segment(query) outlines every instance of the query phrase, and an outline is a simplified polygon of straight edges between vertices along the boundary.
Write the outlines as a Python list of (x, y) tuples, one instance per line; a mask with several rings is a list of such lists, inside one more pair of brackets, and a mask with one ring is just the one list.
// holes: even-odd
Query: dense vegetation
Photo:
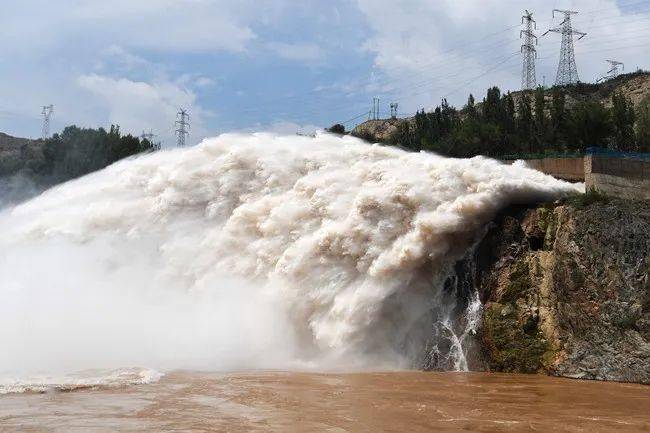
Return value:
[(47, 140), (18, 139), (4, 134), (0, 135), (0, 207), (23, 201), (58, 183), (64, 182), (103, 168), (123, 158), (140, 153), (158, 149), (160, 145), (128, 135), (122, 135), (118, 126), (111, 126), (109, 132), (102, 128), (96, 129), (88, 129), (70, 126)]
[(19, 173), (30, 178), (40, 185), (51, 185), (81, 176), (105, 167), (121, 159), (136, 154), (157, 149), (157, 145), (146, 140), (142, 140), (131, 135), (122, 135), (118, 126), (111, 126), (109, 132), (102, 128), (96, 129), (80, 128), (76, 126), (68, 126), (60, 133), (44, 141), (37, 141), (21, 147), (20, 153), (3, 159), (0, 163), (0, 176), (6, 176)]
[(650, 152), (650, 98), (644, 101), (636, 107), (620, 93), (613, 93), (611, 108), (591, 99), (579, 100), (569, 107), (567, 103), (567, 94), (580, 93), (579, 85), (566, 88), (553, 88), (549, 93), (540, 87), (534, 91), (502, 94), (498, 87), (491, 88), (481, 103), (477, 103), (471, 94), (462, 110), (454, 108), (445, 100), (431, 112), (419, 111), (411, 121), (401, 122), (386, 143), (397, 145), (416, 151), (425, 150), (455, 157), (469, 157), (481, 154), (494, 157), (506, 157), (512, 155), (521, 155), (583, 152), (589, 147), (600, 147), (623, 151)]

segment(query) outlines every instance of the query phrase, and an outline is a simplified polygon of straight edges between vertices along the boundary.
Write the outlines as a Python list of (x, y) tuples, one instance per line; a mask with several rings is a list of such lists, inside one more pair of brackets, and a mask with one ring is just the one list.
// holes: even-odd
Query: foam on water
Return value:
[(120, 387), (128, 385), (141, 385), (156, 382), (164, 375), (154, 370), (135, 368), (122, 368), (124, 369), (83, 371), (55, 376), (38, 376), (11, 378), (7, 376), (0, 379), (0, 395), (4, 394), (30, 392), (41, 393), (52, 391), (72, 391), (91, 388), (107, 388)]
[(57, 187), (28, 202), (0, 214), (0, 337), (0, 377), (101, 368), (140, 366), (157, 369), (192, 368), (206, 369), (379, 367), (408, 365), (430, 336), (430, 313), (451, 267), (470, 248), (494, 214), (508, 204), (551, 200), (581, 189), (518, 164), (508, 166), (487, 158), (451, 159), (425, 153), (408, 153), (395, 148), (367, 145), (354, 138), (320, 134), (315, 137), (226, 134), (188, 149), (163, 151), (120, 162), (101, 171)]

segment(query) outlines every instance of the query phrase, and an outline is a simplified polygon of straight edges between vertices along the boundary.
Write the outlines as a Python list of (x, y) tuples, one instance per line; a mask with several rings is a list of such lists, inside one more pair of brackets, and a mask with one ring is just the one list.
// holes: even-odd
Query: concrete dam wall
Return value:
[[(618, 152), (600, 149), (589, 149), (585, 157), (554, 157), (525, 160), (526, 164), (530, 167), (557, 178), (573, 182), (585, 182), (586, 189), (595, 189), (609, 195), (630, 199), (637, 199), (650, 200), (650, 154), (641, 154)], [(507, 163), (513, 163), (509, 159)]]

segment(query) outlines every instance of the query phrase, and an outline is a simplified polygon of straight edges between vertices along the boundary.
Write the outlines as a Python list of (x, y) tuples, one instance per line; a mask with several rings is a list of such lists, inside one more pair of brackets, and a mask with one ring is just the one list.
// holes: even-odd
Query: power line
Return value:
[[(595, 38), (588, 43), (581, 45), (579, 52), (582, 54), (597, 52), (601, 51), (602, 47), (609, 45), (613, 43), (618, 43), (622, 41), (626, 41), (642, 39), (649, 38), (650, 34), (638, 35), (640, 36), (618, 38), (612, 39), (606, 38), (606, 40), (595, 40), (599, 38)], [(549, 50), (543, 52), (543, 57), (539, 57), (538, 60), (544, 60), (552, 57), (553, 52)], [(624, 49), (628, 47), (639, 47), (639, 45), (625, 45), (620, 47)], [(599, 47), (599, 49), (586, 51), (584, 50), (593, 47)]]
[[(516, 39), (509, 40), (505, 39), (498, 41), (487, 43), (482, 40), (469, 45), (477, 48), (477, 50), (486, 50), (488, 46), (503, 46)], [(395, 94), (403, 89), (412, 89), (415, 87), (431, 87), (431, 79), (423, 80), (420, 85), (414, 86), (412, 83), (392, 88), (387, 92)], [(409, 75), (413, 76), (423, 74), (429, 75), (436, 74), (436, 79), (441, 78), (437, 71), (441, 68), (428, 68), (416, 71), (415, 73)], [(452, 59), (458, 58), (458, 61), (446, 61), (446, 66), (455, 63), (461, 63), (466, 59), (458, 56), (466, 56), (469, 51), (465, 50), (461, 53), (455, 53), (451, 55)], [(371, 83), (375, 87), (395, 82), (404, 81), (404, 76), (395, 79), (375, 81)], [(252, 115), (267, 108), (262, 105), (245, 109), (246, 112)], [(441, 53), (433, 58), (442, 57), (441, 54), (460, 50), (468, 44), (461, 44), (450, 50)], [(317, 101), (312, 98), (304, 100), (303, 107), (314, 105)], [(288, 99), (297, 100), (302, 100), (300, 95), (291, 95), (293, 96), (282, 98), (276, 98), (276, 100)], [(488, 36), (500, 34), (517, 26), (513, 26), (488, 35)], [(622, 7), (634, 4), (639, 4), (639, 2), (628, 4), (621, 4)], [(310, 109), (306, 109), (302, 114), (308, 113)], [(593, 15), (595, 11), (584, 13)], [(319, 90), (314, 90), (309, 93), (317, 93)], [(344, 107), (351, 107), (347, 103)], [(457, 72), (451, 75), (459, 75)], [(363, 87), (361, 84), (355, 87)], [(290, 116), (294, 113), (286, 113)], [(609, 10), (610, 8), (598, 10)]]
[(622, 67), (624, 71), (624, 63), (622, 62), (617, 61), (613, 60), (606, 60), (606, 62), (610, 65), (610, 69), (603, 76), (596, 81), (599, 82), (614, 78), (619, 75), (619, 66), (623, 66)]
[(363, 117), (368, 116), (370, 112), (365, 112), (363, 113), (345, 121), (339, 122), (340, 124), (345, 125)]

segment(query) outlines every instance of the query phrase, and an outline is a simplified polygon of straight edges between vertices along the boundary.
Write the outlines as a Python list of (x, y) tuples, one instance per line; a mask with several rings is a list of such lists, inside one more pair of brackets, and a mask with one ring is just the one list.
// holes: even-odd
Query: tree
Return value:
[(647, 97), (638, 105), (636, 113), (635, 136), (636, 140), (636, 148), (641, 152), (650, 152), (650, 97)]
[(468, 101), (466, 105), (463, 110), (468, 118), (473, 119), (477, 119), (478, 115), (475, 104), (475, 99), (471, 93), (468, 98)]
[(566, 118), (565, 105), (566, 104), (565, 95), (562, 89), (556, 86), (552, 91), (551, 114), (552, 132), (553, 136), (552, 138), (553, 144), (557, 147), (561, 142), (564, 135)]
[(345, 126), (341, 124), (335, 124), (326, 130), (332, 133), (341, 135), (345, 134)]
[(503, 97), (502, 103), (504, 108), (502, 112), (501, 126), (506, 134), (510, 134), (515, 132), (515, 112), (516, 114), (514, 99), (509, 91), (508, 94)]
[(102, 128), (96, 129), (84, 129), (73, 126), (68, 126), (60, 133), (46, 140), (43, 146), (43, 153), (45, 161), (42, 168), (37, 174), (42, 178), (46, 179), (46, 183), (54, 183), (72, 179), (103, 168), (123, 158), (140, 153), (154, 150), (155, 146), (148, 141), (140, 139), (131, 135), (122, 136), (118, 125), (112, 125), (109, 132)]
[(613, 147), (619, 150), (628, 151), (632, 151), (636, 150), (634, 131), (635, 115), (634, 108), (631, 102), (627, 100), (622, 93), (614, 92), (612, 96), (612, 117), (614, 129), (614, 140)]
[(533, 136), (533, 118), (530, 104), (530, 100), (527, 93), (523, 92), (519, 101), (518, 112), (518, 123), (517, 127), (519, 136), (522, 143), (527, 146), (527, 151), (532, 153), (534, 151), (533, 144), (534, 141)]
[(536, 146), (538, 150), (542, 150), (542, 144), (546, 138), (546, 132), (547, 122), (545, 108), (545, 92), (543, 87), (539, 86), (535, 89), (534, 98), (534, 112), (535, 124)]
[(503, 108), (501, 97), (500, 89), (496, 86), (488, 89), (486, 98), (484, 98), (483, 107), (483, 116), (486, 120), (486, 121), (498, 124), (499, 120), (503, 118), (502, 114)]
[(605, 147), (613, 130), (610, 111), (601, 104), (594, 101), (587, 101), (576, 104), (568, 117), (567, 122), (568, 145), (570, 149), (581, 151), (585, 151), (587, 147)]

